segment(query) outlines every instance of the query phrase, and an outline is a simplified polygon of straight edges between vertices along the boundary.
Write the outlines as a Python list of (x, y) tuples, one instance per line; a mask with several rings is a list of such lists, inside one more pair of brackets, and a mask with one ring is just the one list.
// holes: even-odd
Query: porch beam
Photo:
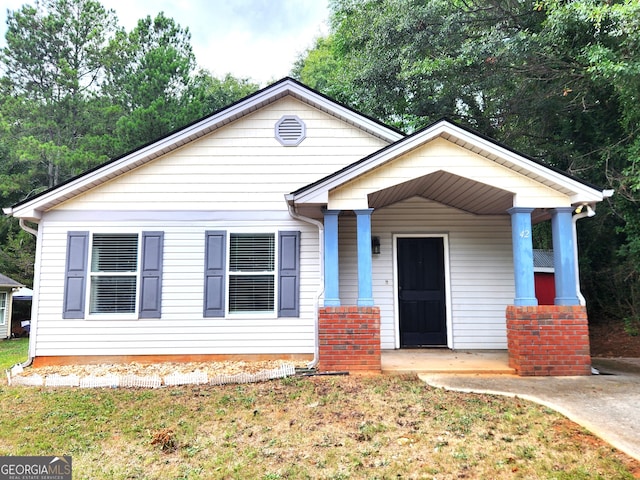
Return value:
[(341, 210), (324, 210), (324, 250), (325, 286), (324, 284), (325, 295), (324, 306), (340, 306), (339, 289), (339, 259), (338, 236), (338, 217)]
[(357, 244), (358, 278), (358, 293), (357, 306), (373, 306), (374, 302), (372, 292), (372, 259), (371, 236), (371, 216), (373, 212), (373, 208), (368, 209), (354, 210), (357, 220)]
[(507, 211), (511, 216), (512, 236), (515, 290), (514, 306), (536, 306), (538, 303), (535, 292), (533, 253), (532, 233), (531, 214), (534, 208), (514, 207)]
[(555, 272), (554, 273), (556, 296), (554, 301), (555, 305), (568, 306), (580, 305), (577, 289), (575, 250), (572, 219), (573, 207), (561, 207), (554, 209), (551, 213), (552, 234)]

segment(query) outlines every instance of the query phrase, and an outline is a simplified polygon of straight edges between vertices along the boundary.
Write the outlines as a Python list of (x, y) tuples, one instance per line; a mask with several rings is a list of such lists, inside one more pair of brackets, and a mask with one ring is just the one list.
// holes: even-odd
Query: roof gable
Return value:
[(607, 190), (603, 191), (594, 186), (510, 149), (473, 131), (461, 127), (447, 120), (443, 119), (372, 154), (333, 174), (293, 192), (288, 197), (288, 201), (296, 203), (320, 203), (327, 200), (329, 192), (339, 188), (401, 157), (438, 139), (443, 139), (508, 169), (515, 174), (521, 175), (570, 198), (572, 203), (582, 202), (591, 203), (600, 201), (614, 192)]
[(173, 151), (210, 133), (283, 98), (289, 96), (342, 120), (353, 126), (387, 142), (394, 142), (403, 137), (402, 133), (371, 118), (357, 112), (290, 78), (285, 78), (225, 108), (149, 144), (88, 171), (36, 196), (4, 209), (5, 213), (13, 216), (35, 220), (39, 219), (43, 212), (114, 179), (155, 159)]
[[(132, 211), (146, 212), (159, 211), (287, 211), (284, 194), (332, 173), (383, 147), (388, 143), (288, 95), (178, 149), (130, 171), (123, 175), (80, 194), (48, 211), (47, 218), (58, 212), (108, 210), (113, 212)], [(283, 145), (276, 137), (277, 122), (284, 117), (294, 115), (305, 122), (307, 130), (306, 138), (296, 146)]]

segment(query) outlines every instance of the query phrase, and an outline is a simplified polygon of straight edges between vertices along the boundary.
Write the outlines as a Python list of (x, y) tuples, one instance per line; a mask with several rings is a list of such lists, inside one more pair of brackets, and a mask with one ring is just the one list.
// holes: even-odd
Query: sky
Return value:
[[(138, 20), (149, 15), (153, 17), (162, 11), (167, 17), (172, 18), (183, 28), (188, 28), (191, 34), (191, 43), (199, 66), (207, 69), (216, 77), (222, 77), (229, 73), (238, 78), (247, 78), (263, 86), (288, 75), (297, 57), (307, 49), (313, 46), (315, 39), (327, 33), (328, 0), (100, 0), (106, 8), (115, 10), (121, 26), (131, 32)], [(35, 0), (3, 0), (0, 9), (0, 45), (4, 46), (7, 10), (16, 10), (25, 4), (35, 5)]]

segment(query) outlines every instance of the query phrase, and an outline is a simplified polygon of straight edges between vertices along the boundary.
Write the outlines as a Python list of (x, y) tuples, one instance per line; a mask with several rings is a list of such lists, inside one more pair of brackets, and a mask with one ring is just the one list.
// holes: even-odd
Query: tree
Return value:
[(6, 45), (0, 53), (0, 61), (4, 64), (3, 95), (15, 97), (16, 101), (4, 104), (6, 114), (16, 119), (13, 126), (16, 137), (20, 139), (15, 148), (18, 157), (23, 161), (31, 163), (30, 172), (37, 177), (40, 184), (49, 187), (91, 165), (90, 159), (96, 158), (85, 146), (90, 125), (100, 116), (99, 110), (88, 110), (86, 101), (98, 93), (105, 75), (103, 59), (108, 37), (115, 30), (116, 20), (114, 12), (105, 10), (100, 3), (90, 0), (45, 0), (34, 7), (27, 5), (16, 11), (8, 11)]
[[(640, 313), (640, 211), (637, 207), (640, 183), (638, 128), (640, 117), (638, 94), (640, 90), (640, 2), (634, 0), (601, 2), (597, 0), (549, 1), (523, 0), (332, 0), (331, 34), (298, 60), (293, 74), (329, 94), (337, 87), (343, 94), (336, 96), (356, 108), (410, 132), (445, 116), (464, 124), (565, 171), (606, 188), (614, 187), (619, 193), (609, 202), (599, 206), (597, 219), (579, 223), (584, 272), (592, 275), (584, 281), (591, 305), (599, 308), (598, 313), (623, 317)], [(319, 58), (332, 67), (329, 71), (318, 67)]]
[(190, 42), (190, 33), (161, 12), (153, 19), (149, 16), (138, 21), (137, 26), (128, 34), (120, 31), (109, 48), (116, 53), (110, 73), (109, 91), (125, 113), (116, 123), (116, 135), (120, 141), (119, 151), (127, 151), (159, 137), (187, 123), (184, 100), (190, 84), (196, 65)]
[[(228, 76), (222, 80), (213, 79), (207, 72), (195, 73), (196, 64), (190, 43), (190, 33), (160, 12), (154, 19), (149, 16), (139, 21), (133, 31), (128, 33), (118, 26), (115, 13), (94, 0), (41, 0), (35, 7), (27, 5), (8, 13), (6, 45), (0, 52), (0, 163), (0, 199), (5, 207), (54, 186), (70, 177), (168, 133), (232, 102), (256, 89), (256, 85)], [(0, 218), (0, 271), (30, 285), (35, 247), (33, 239), (20, 229), (14, 218)]]
[(293, 67), (291, 75), (299, 80), (306, 85), (317, 90), (322, 91), (333, 98), (345, 97), (347, 93), (346, 85), (342, 84), (337, 75), (340, 70), (340, 59), (335, 52), (334, 36), (320, 37), (316, 40), (315, 45), (298, 58)]
[(210, 72), (200, 69), (190, 83), (189, 88), (185, 96), (185, 102), (184, 112), (186, 123), (196, 120), (209, 115), (251, 94), (259, 89), (259, 85), (247, 79), (238, 79), (229, 74), (220, 79), (212, 76)]

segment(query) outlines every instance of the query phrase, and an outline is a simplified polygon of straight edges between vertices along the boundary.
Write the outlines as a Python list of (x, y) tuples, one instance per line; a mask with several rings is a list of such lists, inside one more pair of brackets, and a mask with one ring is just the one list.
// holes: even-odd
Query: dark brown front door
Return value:
[(419, 237), (417, 238), (398, 238), (397, 245), (398, 284), (400, 340), (401, 347), (409, 348), (414, 347), (447, 346), (445, 278), (444, 259), (444, 239), (440, 237)]

